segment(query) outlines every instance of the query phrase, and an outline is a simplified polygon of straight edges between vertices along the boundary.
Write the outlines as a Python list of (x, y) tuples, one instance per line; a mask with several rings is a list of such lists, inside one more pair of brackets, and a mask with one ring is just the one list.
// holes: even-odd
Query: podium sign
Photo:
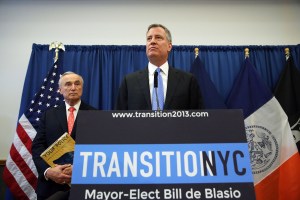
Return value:
[(199, 111), (130, 111), (126, 112), (96, 111), (81, 111), (78, 119), (71, 192), (71, 199), (103, 199), (110, 200), (123, 199), (127, 200), (137, 199), (141, 200), (162, 199), (255, 199), (253, 180), (250, 164), (249, 154), (244, 125), (243, 116), (241, 110), (203, 110)]

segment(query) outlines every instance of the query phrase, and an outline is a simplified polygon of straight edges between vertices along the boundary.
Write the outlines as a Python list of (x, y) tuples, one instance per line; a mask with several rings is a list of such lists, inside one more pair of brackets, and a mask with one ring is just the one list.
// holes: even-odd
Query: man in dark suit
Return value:
[(126, 76), (122, 82), (119, 91), (116, 107), (117, 110), (156, 110), (153, 106), (154, 103), (158, 104), (154, 96), (159, 96), (153, 88), (155, 84), (155, 72), (159, 67), (163, 90), (163, 103), (159, 106), (165, 110), (175, 110), (198, 109), (202, 109), (202, 100), (199, 87), (195, 77), (191, 74), (174, 68), (169, 65), (167, 59), (168, 59), (168, 55), (172, 48), (172, 40), (170, 31), (164, 26), (160, 24), (153, 24), (148, 27), (148, 30), (146, 36), (146, 52), (149, 62), (147, 68), (133, 73)]
[[(36, 192), (38, 200), (46, 199), (52, 195), (63, 194), (64, 198), (68, 199), (68, 192), (71, 188), (67, 185), (71, 183), (72, 164), (61, 164), (51, 168), (39, 155), (45, 150), (62, 135), (67, 131), (75, 140), (76, 136), (76, 120), (80, 110), (93, 110), (94, 108), (83, 102), (81, 100), (83, 85), (83, 80), (81, 76), (72, 72), (66, 72), (61, 77), (59, 81), (59, 92), (64, 96), (65, 103), (56, 108), (52, 108), (46, 111), (40, 121), (40, 124), (32, 144), (32, 157), (39, 173)], [(74, 123), (67, 123), (71, 112)], [(59, 200), (59, 197), (55, 198)], [(75, 111), (70, 111), (72, 109)]]

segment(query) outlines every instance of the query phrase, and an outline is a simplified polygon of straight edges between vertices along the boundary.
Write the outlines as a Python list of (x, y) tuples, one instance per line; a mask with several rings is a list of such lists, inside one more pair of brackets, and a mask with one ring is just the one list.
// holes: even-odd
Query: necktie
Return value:
[(73, 128), (74, 122), (74, 112), (75, 108), (74, 107), (70, 107), (69, 109), (68, 124), (68, 128), (69, 136), (71, 133)]
[(157, 78), (157, 88), (153, 87), (152, 98), (152, 110), (163, 110), (164, 104), (164, 96), (163, 81), (161, 75), (161, 69), (159, 68), (157, 68), (156, 71), (158, 73)]

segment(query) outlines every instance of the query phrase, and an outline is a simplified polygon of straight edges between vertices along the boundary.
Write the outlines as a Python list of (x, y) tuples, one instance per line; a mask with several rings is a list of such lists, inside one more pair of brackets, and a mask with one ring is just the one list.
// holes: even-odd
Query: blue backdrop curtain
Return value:
[[(120, 83), (125, 75), (134, 71), (145, 68), (148, 62), (145, 52), (145, 45), (137, 46), (94, 45), (90, 46), (82, 45), (65, 45), (65, 51), (60, 58), (62, 63), (63, 71), (73, 71), (82, 75), (84, 79), (84, 87), (83, 100), (97, 108), (103, 110), (113, 110)], [(223, 102), (225, 102), (237, 75), (244, 62), (244, 49), (249, 47), (250, 53), (250, 60), (268, 87), (273, 91), (281, 73), (285, 65), (285, 58), (284, 49), (289, 48), (294, 60), (296, 66), (300, 71), (300, 44), (296, 45), (278, 46), (178, 46), (174, 46), (169, 56), (169, 64), (175, 67), (189, 72), (195, 59), (194, 49), (198, 47), (200, 52), (199, 57), (205, 69), (210, 77), (221, 97)], [(30, 104), (31, 100), (42, 84), (48, 72), (53, 65), (54, 51), (49, 51), (49, 45), (33, 44), (23, 89), (19, 115), (23, 114)]]
[[(96, 45), (89, 46), (81, 45), (65, 45), (65, 50), (63, 58), (63, 71), (73, 71), (82, 75), (84, 79), (84, 87), (83, 100), (88, 103), (101, 110), (113, 110), (119, 86), (124, 76), (129, 73), (146, 67), (148, 62), (145, 52), (145, 46), (139, 45), (134, 46)], [(194, 49), (198, 47), (200, 52), (199, 56), (216, 88), (225, 102), (229, 92), (244, 60), (244, 49), (249, 47), (250, 53), (250, 60), (257, 70), (269, 88), (273, 91), (285, 63), (285, 59), (284, 48), (288, 47), (294, 59), (296, 65), (300, 70), (300, 45), (276, 46), (174, 46), (169, 56), (169, 65), (189, 72), (195, 58)], [(39, 88), (43, 80), (53, 63), (54, 54), (53, 50), (49, 52), (49, 45), (33, 44), (32, 50), (24, 85), (20, 109), (20, 115), (27, 108), (34, 94)]]

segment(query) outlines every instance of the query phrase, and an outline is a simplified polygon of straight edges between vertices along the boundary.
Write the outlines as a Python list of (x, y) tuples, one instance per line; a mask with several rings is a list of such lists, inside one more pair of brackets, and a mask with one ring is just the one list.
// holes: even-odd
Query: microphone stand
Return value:
[(156, 98), (157, 106), (157, 110), (160, 111), (161, 111), (159, 103), (157, 91), (158, 83), (158, 73), (159, 72), (155, 71), (154, 76), (154, 86)]
[(160, 111), (161, 111), (159, 104), (159, 102), (157, 94), (157, 87), (155, 87), (156, 98), (157, 106), (157, 110)]

